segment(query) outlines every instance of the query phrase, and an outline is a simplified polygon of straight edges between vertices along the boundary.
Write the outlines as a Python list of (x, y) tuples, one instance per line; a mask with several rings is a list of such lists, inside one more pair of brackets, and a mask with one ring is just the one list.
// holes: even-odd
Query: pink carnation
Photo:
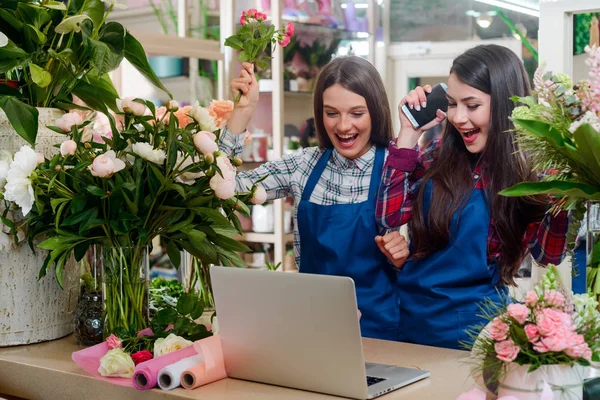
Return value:
[(106, 338), (106, 341), (109, 348), (110, 349), (122, 348), (122, 344), (120, 339), (113, 334), (110, 335), (110, 336)]
[(509, 330), (509, 326), (500, 319), (501, 318), (496, 317), (491, 323), (489, 327), (490, 337), (495, 341), (501, 341), (506, 340)]
[(544, 299), (547, 305), (550, 306), (558, 307), (559, 308), (564, 306), (565, 304), (565, 299), (563, 295), (559, 292), (554, 290), (547, 290), (544, 294)]
[(519, 347), (515, 345), (513, 341), (509, 339), (501, 342), (495, 343), (494, 348), (495, 349), (497, 358), (505, 362), (511, 362), (515, 360), (518, 355), (520, 351)]
[(510, 304), (507, 309), (508, 315), (520, 324), (523, 325), (526, 321), (529, 316), (530, 311), (529, 308), (522, 304)]
[(535, 291), (529, 291), (525, 297), (525, 304), (529, 307), (534, 307), (536, 303), (537, 303), (539, 299)]
[(529, 341), (534, 344), (535, 344), (539, 341), (540, 337), (539, 331), (536, 325), (534, 324), (527, 324), (524, 329)]

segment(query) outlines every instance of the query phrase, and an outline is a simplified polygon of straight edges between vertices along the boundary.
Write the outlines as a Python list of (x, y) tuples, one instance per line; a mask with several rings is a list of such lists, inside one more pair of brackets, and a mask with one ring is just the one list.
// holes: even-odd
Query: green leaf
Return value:
[(81, 243), (77, 244), (74, 248), (73, 253), (75, 260), (75, 261), (79, 262), (82, 260), (86, 253), (89, 247), (90, 246), (89, 241), (84, 241)]
[[(14, 13), (7, 11), (4, 9), (0, 9), (0, 19), (4, 20), (16, 30), (20, 33), (23, 27), (23, 22), (18, 18), (14, 15)], [(4, 3), (2, 3), (3, 8), (4, 7)]]
[(239, 252), (247, 252), (251, 249), (242, 242), (239, 242), (226, 236), (221, 235), (217, 235), (217, 238), (214, 240), (215, 244), (224, 249)]
[(182, 315), (188, 315), (193, 311), (196, 301), (195, 297), (189, 294), (183, 294), (179, 299), (177, 303), (177, 311)]
[(86, 188), (87, 191), (92, 194), (99, 197), (104, 197), (106, 196), (106, 192), (104, 190), (97, 186), (92, 185), (88, 185)]
[(64, 227), (72, 226), (79, 223), (96, 217), (98, 211), (94, 208), (88, 209), (76, 214), (74, 214), (65, 219), (59, 226)]
[(590, 124), (582, 124), (574, 133), (574, 138), (579, 154), (585, 165), (591, 172), (598, 182), (600, 182), (600, 133), (595, 130)]
[(240, 62), (244, 62), (248, 61), (249, 57), (247, 53), (245, 51), (241, 51), (238, 56), (238, 61)]
[(51, 74), (47, 71), (33, 63), (29, 63), (30, 71), (33, 82), (37, 84), (40, 88), (44, 88), (48, 86), (51, 82), (52, 78)]
[(203, 232), (196, 230), (192, 229), (192, 230), (185, 232), (188, 237), (193, 244), (203, 242), (206, 238), (206, 234)]
[(194, 213), (190, 213), (187, 218), (183, 221), (181, 221), (169, 227), (168, 227), (167, 231), (168, 233), (172, 233), (177, 232), (182, 230), (192, 223), (193, 220), (195, 216)]
[(100, 0), (87, 0), (83, 1), (79, 0), (73, 2), (73, 6), (77, 7), (77, 11), (75, 14), (81, 13), (87, 15), (92, 21), (95, 29), (98, 30), (103, 20), (104, 16), (104, 3)]
[(178, 269), (181, 263), (181, 253), (174, 241), (170, 240), (167, 243), (167, 253), (171, 262), (176, 269)]
[(514, 119), (513, 121), (515, 125), (517, 125), (528, 132), (540, 138), (549, 140), (554, 144), (559, 147), (564, 147), (566, 143), (564, 138), (561, 133), (548, 124), (540, 121), (527, 120), (519, 119)]
[(24, 27), (24, 28), (33, 40), (36, 43), (42, 45), (46, 43), (47, 39), (46, 35), (39, 30), (39, 29), (32, 25), (28, 24), (27, 23)]
[(12, 96), (0, 95), (0, 108), (3, 109), (14, 130), (26, 141), (32, 146), (35, 146), (38, 127), (38, 112), (36, 108), (26, 104)]
[(247, 266), (238, 254), (235, 252), (220, 248), (217, 250), (222, 261), (222, 265), (232, 265), (239, 268), (247, 268)]
[(157, 313), (153, 318), (153, 322), (157, 322), (165, 327), (170, 324), (174, 323), (178, 317), (178, 311), (172, 308), (165, 308), (157, 312)]
[(157, 77), (149, 64), (144, 50), (140, 43), (127, 31), (125, 38), (125, 58), (143, 75), (153, 84), (168, 94), (171, 99), (172, 95), (161, 82)]
[(227, 38), (226, 39), (224, 44), (227, 46), (231, 47), (236, 50), (240, 50), (244, 48), (244, 43), (236, 36), (234, 35)]
[(556, 181), (525, 182), (517, 184), (498, 193), (503, 196), (512, 197), (529, 196), (543, 194), (551, 194), (557, 196), (568, 196), (574, 198), (596, 200), (600, 200), (600, 187), (595, 187), (591, 185), (575, 182), (554, 180)]
[(61, 204), (65, 202), (67, 202), (70, 200), (67, 198), (59, 198), (57, 199), (51, 199), (51, 206), (54, 213), (56, 213), (56, 208)]
[(190, 317), (194, 320), (195, 320), (201, 317), (204, 311), (204, 306), (202, 302), (200, 301), (198, 301), (194, 306), (194, 308), (190, 314)]
[(122, 25), (116, 22), (109, 22), (100, 30), (100, 36), (98, 40), (86, 38), (91, 50), (91, 62), (99, 75), (112, 71), (119, 66), (124, 56), (125, 34), (125, 30)]
[(91, 108), (100, 111), (109, 116), (112, 125), (114, 123), (114, 119), (107, 109), (109, 108), (115, 111), (117, 110), (116, 104), (116, 100), (119, 96), (108, 76), (108, 73), (99, 78), (93, 77), (88, 75), (86, 78), (79, 80), (74, 88), (72, 93), (78, 97), (83, 101)]
[(161, 185), (165, 185), (165, 178), (164, 176), (158, 168), (154, 165), (150, 164), (150, 167), (153, 173), (161, 184)]

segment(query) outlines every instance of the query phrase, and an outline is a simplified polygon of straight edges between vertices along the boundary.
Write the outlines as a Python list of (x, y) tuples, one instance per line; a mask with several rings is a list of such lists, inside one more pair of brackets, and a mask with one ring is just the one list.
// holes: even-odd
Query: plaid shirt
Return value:
[[(239, 172), (236, 176), (236, 191), (245, 191), (261, 178), (267, 176), (265, 180), (258, 184), (266, 189), (268, 201), (289, 196), (293, 197), (294, 203), (293, 223), (294, 229), (294, 251), (296, 264), (300, 268), (300, 240), (297, 221), (297, 210), (305, 186), (312, 171), (324, 151), (316, 147), (304, 148), (301, 152), (284, 156), (279, 160), (267, 162), (253, 170)], [(363, 202), (368, 199), (371, 174), (375, 157), (376, 147), (372, 146), (370, 150), (360, 158), (353, 160), (348, 159), (342, 156), (334, 149), (318, 182), (310, 198), (309, 202), (321, 205), (348, 204)], [(239, 155), (243, 149), (243, 134), (236, 135), (225, 129), (220, 138), (219, 149), (228, 154)]]
[[(390, 142), (389, 151), (390, 156), (384, 167), (382, 182), (379, 192), (376, 212), (378, 224), (385, 228), (391, 228), (403, 225), (411, 221), (412, 201), (416, 198), (424, 173), (437, 156), (440, 141), (436, 140), (421, 152), (417, 146), (413, 149), (401, 149), (397, 147), (395, 142)], [(527, 245), (534, 259), (539, 263), (544, 265), (549, 263), (558, 264), (563, 260), (566, 250), (566, 234), (568, 227), (568, 219), (566, 211), (562, 211), (556, 215), (546, 214), (542, 221), (529, 224), (525, 233), (523, 246)], [(490, 222), (487, 243), (487, 257), (488, 263), (494, 263), (499, 260), (502, 248), (501, 241), (492, 218)], [(479, 165), (472, 174), (478, 190), (483, 188), (482, 169)]]

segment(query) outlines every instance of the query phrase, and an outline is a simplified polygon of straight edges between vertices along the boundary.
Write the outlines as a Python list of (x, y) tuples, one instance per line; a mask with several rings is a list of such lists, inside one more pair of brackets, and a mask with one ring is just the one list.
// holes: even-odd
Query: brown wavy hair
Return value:
[(323, 120), (323, 92), (330, 87), (337, 84), (365, 98), (367, 106), (371, 119), (371, 131), (370, 142), (378, 146), (386, 146), (393, 138), (393, 131), (390, 107), (384, 85), (376, 68), (365, 59), (355, 56), (345, 56), (333, 59), (321, 70), (314, 88), (313, 107), (317, 136), (321, 148), (332, 148), (333, 145), (326, 131)]
[[(413, 245), (413, 255), (415, 259), (423, 258), (447, 246), (450, 239), (450, 226), (454, 212), (461, 212), (474, 188), (472, 171), (478, 161), (482, 160), (483, 176), (486, 180), (486, 199), (496, 231), (502, 244), (499, 269), (501, 281), (506, 284), (514, 284), (514, 277), (527, 251), (523, 241), (528, 223), (542, 220), (548, 206), (547, 196), (525, 197), (506, 197), (498, 195), (499, 191), (523, 181), (536, 181), (537, 177), (526, 154), (520, 151), (513, 132), (514, 126), (509, 118), (516, 104), (509, 99), (513, 96), (526, 96), (530, 94), (529, 78), (521, 61), (510, 49), (496, 45), (481, 45), (467, 51), (455, 59), (450, 71), (462, 82), (491, 96), (490, 119), (486, 146), (481, 154), (473, 154), (468, 151), (460, 134), (452, 124), (448, 123), (438, 151), (438, 156), (424, 176), (413, 207), (411, 226)], [(423, 202), (426, 184), (429, 179), (433, 182), (430, 211), (425, 221)]]

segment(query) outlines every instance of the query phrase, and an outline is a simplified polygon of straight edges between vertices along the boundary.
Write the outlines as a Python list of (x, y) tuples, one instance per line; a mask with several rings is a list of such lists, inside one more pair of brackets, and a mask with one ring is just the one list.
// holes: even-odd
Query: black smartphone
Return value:
[(427, 102), (427, 106), (418, 111), (415, 109), (410, 109), (406, 104), (402, 106), (402, 110), (413, 126), (416, 129), (426, 124), (435, 119), (437, 110), (439, 109), (446, 112), (448, 107), (448, 101), (446, 96), (447, 88), (446, 84), (440, 83), (433, 87), (431, 92), (426, 94)]

